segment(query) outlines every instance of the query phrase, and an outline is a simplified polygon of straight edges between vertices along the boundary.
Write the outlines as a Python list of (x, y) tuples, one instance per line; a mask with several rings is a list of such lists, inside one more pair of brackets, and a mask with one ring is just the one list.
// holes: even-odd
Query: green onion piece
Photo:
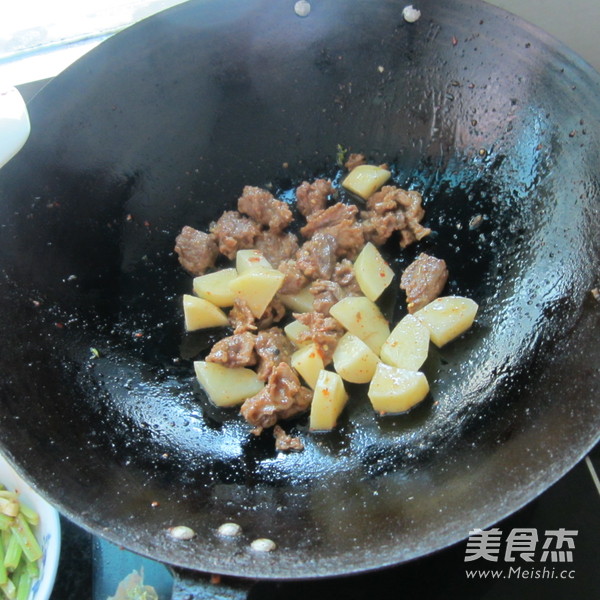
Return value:
[(25, 505), (21, 503), (20, 506), (20, 511), (21, 513), (29, 524), (35, 526), (39, 525), (40, 521), (39, 515), (36, 511)]
[(15, 600), (17, 591), (16, 587), (10, 578), (5, 584), (0, 585), (0, 589), (4, 594), (7, 599), (11, 600)]
[(19, 514), (15, 519), (15, 522), (11, 528), (12, 533), (18, 540), (23, 552), (29, 561), (35, 561), (42, 557), (42, 550), (32, 532), (23, 515)]
[(0, 585), (6, 584), (8, 579), (8, 574), (4, 562), (5, 553), (4, 546), (0, 539)]
[(18, 539), (14, 534), (10, 538), (6, 547), (4, 559), (4, 566), (7, 570), (11, 571), (17, 568), (22, 554), (22, 549)]
[(18, 500), (18, 495), (16, 492), (8, 490), (3, 490), (1, 491), (0, 492), (0, 498), (4, 498), (12, 500)]
[(32, 581), (30, 576), (26, 570), (25, 570), (20, 573), (17, 585), (16, 600), (26, 600), (28, 599), (31, 588)]

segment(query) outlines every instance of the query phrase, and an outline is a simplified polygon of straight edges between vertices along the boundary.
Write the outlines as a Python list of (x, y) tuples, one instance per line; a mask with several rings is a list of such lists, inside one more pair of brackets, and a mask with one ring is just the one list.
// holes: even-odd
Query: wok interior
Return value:
[[(74, 520), (131, 549), (183, 566), (239, 575), (285, 577), (344, 573), (407, 560), (452, 542), (516, 509), (560, 476), (595, 439), (600, 414), (592, 400), (598, 388), (598, 352), (592, 338), (599, 314), (589, 296), (598, 268), (597, 200), (598, 135), (586, 127), (599, 113), (598, 78), (546, 38), (487, 6), (472, 2), (422, 2), (423, 22), (408, 27), (393, 2), (324, 2), (306, 21), (267, 1), (228, 4), (188, 3), (115, 37), (50, 84), (30, 106), (34, 135), (20, 156), (3, 169), (0, 185), (3, 332), (0, 432), (4, 450), (42, 491)], [(422, 191), (431, 236), (406, 252), (388, 244), (387, 255), (399, 271), (421, 250), (447, 260), (450, 273), (449, 292), (473, 297), (482, 307), (475, 327), (459, 341), (433, 353), (424, 368), (431, 385), (431, 398), (405, 416), (381, 419), (373, 415), (362, 388), (355, 387), (337, 432), (304, 436), (306, 451), (279, 457), (267, 435), (255, 439), (234, 412), (215, 411), (194, 383), (191, 361), (216, 338), (202, 334), (183, 335), (179, 296), (192, 286), (171, 252), (176, 234), (185, 223), (204, 230), (225, 210), (232, 209), (245, 183), (287, 192), (304, 179), (336, 174), (336, 144), (392, 165), (397, 184)], [(190, 544), (173, 543), (164, 531), (174, 524), (188, 524), (199, 533)], [(247, 542), (255, 537), (272, 537), (279, 550), (265, 558), (247, 551)], [(242, 524), (244, 537), (228, 543), (214, 533), (228, 519)], [(390, 291), (385, 302), (389, 317), (399, 318), (404, 298)], [(306, 420), (294, 421), (294, 431), (306, 433)]]

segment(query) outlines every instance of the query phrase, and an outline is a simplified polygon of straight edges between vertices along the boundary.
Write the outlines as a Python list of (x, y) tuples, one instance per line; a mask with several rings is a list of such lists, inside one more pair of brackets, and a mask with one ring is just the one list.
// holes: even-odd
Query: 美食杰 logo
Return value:
[[(498, 564), (506, 562), (507, 567), (494, 569), (482, 568), (466, 571), (467, 578), (481, 578), (506, 579), (511, 578), (534, 579), (573, 579), (575, 575), (574, 569), (559, 568), (572, 565), (575, 547), (575, 540), (579, 530), (568, 530), (564, 528), (546, 530), (542, 533), (535, 528), (514, 528), (505, 534), (499, 527), (487, 530), (475, 529), (469, 532), (464, 559), (465, 564), (477, 561), (485, 561)], [(479, 562), (478, 567), (484, 566)]]

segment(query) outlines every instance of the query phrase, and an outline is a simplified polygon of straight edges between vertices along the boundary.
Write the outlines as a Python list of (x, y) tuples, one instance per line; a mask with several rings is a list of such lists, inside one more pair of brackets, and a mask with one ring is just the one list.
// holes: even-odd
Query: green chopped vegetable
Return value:
[(11, 529), (14, 537), (16, 537), (24, 553), (29, 561), (35, 561), (42, 557), (42, 551), (25, 518), (20, 514), (15, 518), (15, 522)]
[(0, 513), (0, 531), (2, 531), (7, 530), (12, 523), (13, 522), (13, 518), (6, 515)]
[(16, 600), (27, 600), (31, 589), (32, 580), (28, 572), (25, 570), (20, 573), (17, 585)]
[(341, 144), (337, 144), (336, 149), (336, 161), (337, 165), (341, 167), (345, 165), (344, 164), (346, 159), (347, 152), (347, 148), (344, 148)]
[(39, 568), (38, 561), (26, 561), (25, 565), (26, 567), (27, 572), (32, 580), (39, 578), (40, 574), (40, 570)]
[(28, 523), (33, 526), (37, 526), (40, 522), (40, 518), (37, 512), (32, 509), (24, 504), (20, 504), (20, 511), (23, 516)]
[(21, 559), (22, 549), (18, 539), (14, 535), (10, 537), (7, 547), (5, 551), (4, 560), (4, 567), (9, 571), (14, 571), (17, 567)]
[(14, 600), (16, 597), (17, 591), (16, 587), (10, 577), (5, 584), (0, 585), (0, 589), (1, 589), (5, 597), (10, 600)]
[(8, 579), (8, 573), (6, 568), (4, 564), (5, 552), (4, 545), (0, 538), (0, 585), (6, 584)]

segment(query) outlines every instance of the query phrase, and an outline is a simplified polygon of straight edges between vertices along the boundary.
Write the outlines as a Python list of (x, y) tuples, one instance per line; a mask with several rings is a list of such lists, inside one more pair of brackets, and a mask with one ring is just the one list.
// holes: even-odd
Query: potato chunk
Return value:
[(385, 363), (397, 367), (410, 370), (418, 370), (426, 360), (428, 354), (430, 337), (428, 329), (414, 316), (409, 314), (402, 318), (393, 330), (390, 335), (381, 348), (381, 358)]
[(187, 331), (193, 331), (201, 329), (222, 326), (226, 326), (228, 323), (227, 315), (219, 308), (205, 299), (187, 294), (183, 294), (183, 307), (185, 323), (185, 327)]
[(374, 409), (381, 414), (405, 412), (423, 400), (429, 392), (429, 385), (425, 376), (422, 372), (408, 370), (390, 366), (379, 362), (368, 391), (368, 395)]
[(262, 390), (264, 385), (255, 372), (246, 368), (229, 368), (218, 364), (201, 361), (195, 361), (194, 367), (197, 379), (206, 392), (211, 402), (220, 407), (228, 407), (241, 404), (246, 399), (256, 394)]
[(382, 186), (391, 177), (391, 173), (387, 170), (377, 166), (371, 165), (359, 165), (352, 170), (346, 177), (341, 185), (351, 192), (366, 200)]
[(330, 314), (345, 328), (364, 342), (378, 355), (383, 344), (390, 334), (388, 323), (376, 305), (366, 297), (358, 296), (351, 296), (343, 299), (330, 308)]
[(286, 307), (293, 311), (298, 313), (311, 312), (313, 308), (314, 295), (310, 292), (309, 285), (295, 294), (280, 294), (279, 298)]
[(236, 269), (232, 268), (228, 268), (194, 278), (193, 283), (194, 292), (201, 298), (205, 299), (217, 306), (222, 307), (227, 307), (234, 305), (235, 296), (228, 284), (238, 276)]
[(345, 380), (352, 383), (368, 383), (372, 378), (379, 360), (376, 354), (371, 350), (367, 344), (351, 333), (345, 333), (339, 341), (337, 346), (333, 355), (333, 364), (336, 372)]
[(322, 370), (319, 375), (316, 384), (312, 402), (309, 423), (310, 430), (315, 431), (328, 431), (334, 428), (338, 418), (342, 411), (348, 399), (342, 380), (339, 374), (326, 370)]
[(258, 268), (272, 269), (272, 266), (260, 251), (253, 249), (245, 249), (241, 250), (238, 250), (236, 254), (236, 269), (238, 274), (241, 275), (250, 270)]
[(284, 331), (286, 335), (294, 345), (298, 346), (303, 346), (311, 342), (309, 337), (303, 341), (301, 341), (305, 334), (310, 334), (310, 328), (302, 323), (296, 320), (294, 320), (284, 327)]
[(394, 273), (375, 246), (370, 241), (364, 247), (356, 259), (354, 266), (354, 271), (356, 279), (362, 291), (367, 298), (372, 301), (376, 301), (383, 292), (389, 285), (393, 279)]
[(320, 372), (324, 369), (324, 365), (323, 360), (315, 343), (310, 343), (294, 352), (291, 357), (291, 365), (302, 377), (310, 387), (314, 389)]
[(279, 271), (274, 269), (268, 269), (261, 267), (249, 270), (235, 279), (229, 284), (231, 289), (236, 295), (245, 300), (254, 316), (259, 319), (283, 283), (285, 275)]
[(456, 296), (445, 296), (436, 299), (413, 314), (429, 330), (431, 340), (436, 346), (441, 347), (459, 336), (472, 326), (478, 309), (477, 303), (468, 298)]

